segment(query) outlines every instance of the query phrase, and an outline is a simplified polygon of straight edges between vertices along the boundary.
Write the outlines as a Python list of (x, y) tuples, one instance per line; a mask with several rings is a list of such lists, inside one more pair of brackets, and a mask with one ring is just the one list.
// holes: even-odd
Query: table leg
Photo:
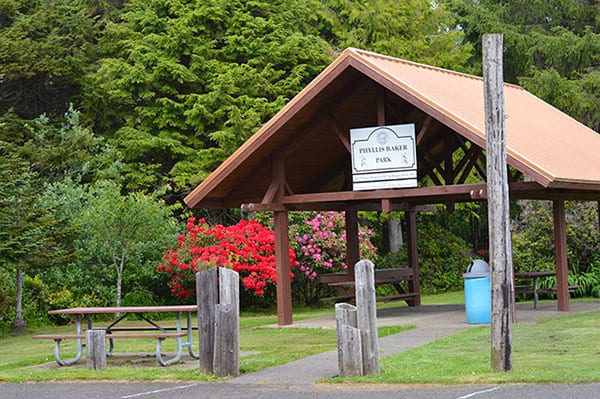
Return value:
[(538, 277), (534, 277), (534, 309), (538, 308), (537, 307), (539, 298), (538, 293), (539, 284), (538, 281)]
[[(173, 364), (181, 359), (182, 351), (183, 346), (188, 343), (184, 343), (181, 337), (176, 338), (177, 344), (177, 351), (176, 355), (172, 358), (168, 360), (164, 360), (162, 357), (162, 352), (161, 347), (163, 339), (157, 339), (156, 355), (158, 363), (163, 366), (167, 366)], [(177, 315), (177, 330), (176, 328), (177, 333), (182, 333), (181, 318), (181, 312), (178, 312)]]
[[(77, 338), (77, 354), (73, 358), (62, 360), (60, 354), (60, 347), (61, 339), (55, 339), (55, 359), (57, 363), (61, 366), (65, 366), (73, 364), (80, 360), (82, 356), (83, 350), (84, 345), (81, 338)], [(76, 315), (75, 319), (76, 327), (76, 331), (77, 335), (81, 335), (81, 315)]]

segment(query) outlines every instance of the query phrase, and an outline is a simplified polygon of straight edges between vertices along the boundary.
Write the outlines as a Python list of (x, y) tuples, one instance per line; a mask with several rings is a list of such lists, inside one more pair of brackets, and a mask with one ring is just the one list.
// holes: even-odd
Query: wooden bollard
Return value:
[(338, 363), (340, 376), (345, 377), (357, 376), (362, 375), (363, 371), (361, 336), (360, 331), (357, 327), (357, 311), (355, 306), (345, 303), (335, 304), (338, 348)]
[(107, 368), (106, 345), (106, 331), (103, 329), (91, 329), (86, 331), (86, 365), (88, 369), (97, 370), (104, 370)]
[(197, 289), (200, 353), (200, 370), (204, 373), (213, 373), (219, 376), (239, 376), (239, 274), (232, 270), (224, 268), (212, 268), (196, 273)]
[(361, 334), (363, 358), (363, 367), (364, 375), (378, 374), (380, 372), (379, 351), (376, 310), (376, 297), (374, 279), (374, 264), (368, 260), (362, 260), (356, 264), (355, 269), (356, 302), (357, 310), (357, 324)]

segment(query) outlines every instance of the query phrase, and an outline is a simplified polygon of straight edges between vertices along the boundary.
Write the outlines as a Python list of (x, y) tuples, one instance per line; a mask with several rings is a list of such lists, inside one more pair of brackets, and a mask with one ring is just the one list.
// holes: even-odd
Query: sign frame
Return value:
[(350, 129), (353, 191), (381, 189), (406, 188), (417, 187), (417, 159), (415, 133), (415, 124), (407, 124), (371, 127)]

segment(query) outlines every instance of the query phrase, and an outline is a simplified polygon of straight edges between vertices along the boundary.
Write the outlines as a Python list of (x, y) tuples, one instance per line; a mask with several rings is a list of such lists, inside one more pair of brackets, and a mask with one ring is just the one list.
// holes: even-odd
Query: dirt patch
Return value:
[[(107, 357), (107, 367), (112, 368), (125, 367), (137, 369), (164, 368), (157, 363), (156, 353), (117, 353)], [(199, 360), (185, 354), (180, 361), (167, 367), (170, 369), (177, 369), (186, 370), (199, 368)], [(53, 361), (36, 365), (24, 367), (24, 369), (50, 369), (63, 367)], [(75, 369), (86, 369), (86, 360), (84, 355), (77, 363), (67, 367)], [(240, 357), (261, 353), (257, 351), (240, 352)]]

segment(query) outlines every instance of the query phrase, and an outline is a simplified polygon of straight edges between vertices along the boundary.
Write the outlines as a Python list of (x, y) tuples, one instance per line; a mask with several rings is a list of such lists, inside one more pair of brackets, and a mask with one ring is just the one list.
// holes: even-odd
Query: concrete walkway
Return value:
[[(416, 328), (397, 334), (380, 338), (379, 343), (382, 358), (402, 351), (409, 350), (444, 337), (466, 330), (476, 326), (467, 324), (463, 305), (428, 305), (415, 308), (401, 307), (378, 310), (378, 326), (412, 325)], [(313, 384), (321, 379), (338, 376), (337, 351), (335, 350), (311, 356), (279, 366), (268, 368), (255, 373), (250, 373), (231, 379), (228, 383), (237, 384), (257, 384), (287, 386), (291, 387), (301, 385)], [(572, 302), (570, 312), (557, 312), (555, 303), (549, 302), (542, 302), (536, 310), (531, 303), (517, 304), (517, 322), (533, 322), (539, 318), (558, 317), (580, 312), (600, 310), (600, 303), (592, 303)], [(295, 322), (293, 327), (317, 328), (335, 328), (335, 316), (327, 316)]]

